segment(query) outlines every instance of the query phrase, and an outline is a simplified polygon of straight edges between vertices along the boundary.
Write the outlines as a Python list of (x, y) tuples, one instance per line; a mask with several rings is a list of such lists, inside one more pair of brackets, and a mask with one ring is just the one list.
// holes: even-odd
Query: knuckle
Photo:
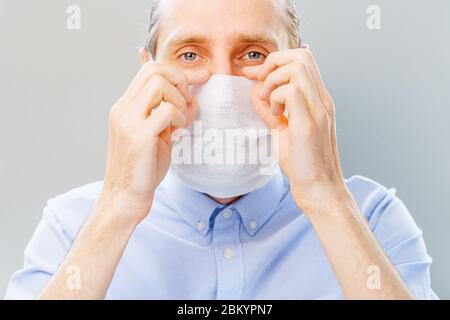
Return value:
[(177, 68), (173, 67), (172, 66), (173, 70), (173, 71), (181, 81), (181, 83), (183, 83), (187, 84), (188, 82), (188, 78), (185, 72), (182, 71)]
[(174, 66), (168, 65), (161, 65), (161, 73), (163, 73), (173, 80), (173, 81), (177, 82), (177, 85), (181, 85), (188, 84), (188, 80), (187, 75), (183, 71), (178, 68)]
[(299, 61), (295, 63), (295, 70), (299, 73), (304, 74), (308, 72), (308, 70), (306, 64), (303, 62)]
[(174, 108), (171, 103), (163, 102), (158, 106), (160, 107), (156, 108), (154, 112), (158, 112), (163, 117), (172, 117), (174, 112)]
[(175, 106), (171, 105), (170, 106), (170, 113), (171, 119), (179, 121), (185, 122), (185, 118), (184, 116)]
[(328, 126), (329, 124), (329, 118), (327, 112), (324, 110), (320, 110), (318, 116), (318, 123), (321, 128), (324, 128)]
[(264, 82), (265, 87), (266, 86), (270, 86), (269, 87), (273, 85), (276, 81), (276, 73), (273, 73), (273, 72), (269, 74), (266, 78)]
[(325, 103), (325, 107), (328, 113), (331, 117), (334, 117), (335, 113), (335, 108), (334, 103), (331, 98), (329, 100), (328, 98), (326, 102)]
[(335, 117), (335, 110), (332, 106), (332, 108), (326, 108), (327, 117), (329, 118), (329, 121), (334, 121)]
[(296, 96), (300, 93), (300, 89), (295, 85), (291, 85), (293, 84), (289, 85), (288, 85), (286, 89), (288, 95), (291, 96)]
[(150, 81), (152, 85), (157, 87), (159, 88), (163, 88), (167, 86), (167, 80), (162, 76), (158, 74), (156, 74), (151, 77)]
[(269, 97), (271, 103), (278, 103), (278, 102), (280, 99), (281, 91), (280, 89), (276, 89), (275, 91), (274, 89), (270, 95), (270, 99)]
[(188, 108), (187, 102), (184, 98), (183, 96), (180, 101), (181, 105), (180, 106), (182, 112), (186, 112), (187, 110), (187, 106)]
[(166, 107), (170, 116), (172, 117), (170, 118), (174, 118), (178, 117), (179, 113), (178, 109), (174, 106), (171, 104), (167, 104)]

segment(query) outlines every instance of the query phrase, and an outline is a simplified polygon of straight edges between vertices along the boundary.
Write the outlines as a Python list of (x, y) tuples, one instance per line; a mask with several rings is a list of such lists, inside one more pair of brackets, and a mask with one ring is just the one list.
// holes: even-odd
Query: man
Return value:
[[(152, 11), (149, 38), (146, 48), (139, 51), (143, 66), (110, 113), (109, 151), (104, 182), (87, 185), (50, 200), (44, 211), (44, 216), (26, 249), (24, 267), (13, 275), (6, 294), (8, 298), (73, 299), (284, 299), (422, 299), (437, 298), (430, 287), (429, 270), (431, 259), (427, 253), (421, 232), (395, 193), (368, 179), (358, 176), (345, 180), (340, 169), (335, 130), (334, 104), (323, 82), (311, 52), (307, 46), (301, 46), (297, 30), (299, 20), (292, 0), (213, 0), (162, 0), (156, 2)], [(267, 128), (277, 131), (277, 159), (281, 168), (259, 187), (244, 194), (198, 192), (171, 169), (172, 134), (178, 129), (188, 127), (199, 115), (199, 97), (192, 96), (191, 88), (209, 83), (217, 75), (244, 77), (257, 83), (251, 92), (254, 111)]]

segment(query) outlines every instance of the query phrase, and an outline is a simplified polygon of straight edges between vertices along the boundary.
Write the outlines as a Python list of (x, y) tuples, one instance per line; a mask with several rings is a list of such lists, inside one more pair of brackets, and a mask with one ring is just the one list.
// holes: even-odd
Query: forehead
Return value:
[(201, 36), (212, 41), (225, 39), (232, 40), (239, 40), (240, 35), (251, 37), (253, 36), (276, 40), (279, 44), (287, 38), (286, 32), (280, 15), (272, 0), (162, 0), (160, 9), (161, 11), (161, 27), (159, 37), (159, 42), (162, 46), (176, 39), (192, 36)]

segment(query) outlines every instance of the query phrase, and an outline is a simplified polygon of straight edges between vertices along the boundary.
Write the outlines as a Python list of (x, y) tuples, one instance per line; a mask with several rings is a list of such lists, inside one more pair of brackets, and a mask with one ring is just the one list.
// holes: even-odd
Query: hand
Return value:
[[(321, 78), (318, 68), (311, 52), (308, 48), (301, 48), (271, 53), (262, 65), (247, 68), (242, 71), (247, 77), (261, 81), (256, 85), (253, 95), (255, 111), (270, 129), (278, 129), (274, 139), (280, 165), (290, 182), (292, 195), (298, 206), (306, 211), (319, 202), (323, 202), (324, 196), (336, 196), (336, 191), (346, 191), (345, 184), (340, 165), (336, 140), (334, 103)], [(288, 119), (283, 113), (287, 107), (288, 113)]]
[(167, 173), (171, 159), (171, 134), (176, 128), (185, 127), (195, 119), (198, 108), (197, 100), (191, 97), (188, 88), (190, 84), (204, 82), (205, 74), (190, 75), (190, 78), (183, 72), (174, 67), (143, 60), (143, 65), (124, 94), (113, 107), (110, 113), (109, 128), (109, 140), (108, 157), (103, 191), (99, 201), (110, 209), (112, 205), (115, 212), (126, 215), (138, 223), (147, 216), (152, 204), (154, 191)]

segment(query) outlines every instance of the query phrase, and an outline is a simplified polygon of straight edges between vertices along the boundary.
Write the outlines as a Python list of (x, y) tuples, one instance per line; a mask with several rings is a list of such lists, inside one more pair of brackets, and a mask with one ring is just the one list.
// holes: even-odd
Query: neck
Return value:
[(217, 202), (223, 205), (228, 205), (232, 203), (238, 199), (239, 198), (241, 197), (237, 196), (239, 197), (225, 198), (218, 198), (210, 196), (208, 196)]

